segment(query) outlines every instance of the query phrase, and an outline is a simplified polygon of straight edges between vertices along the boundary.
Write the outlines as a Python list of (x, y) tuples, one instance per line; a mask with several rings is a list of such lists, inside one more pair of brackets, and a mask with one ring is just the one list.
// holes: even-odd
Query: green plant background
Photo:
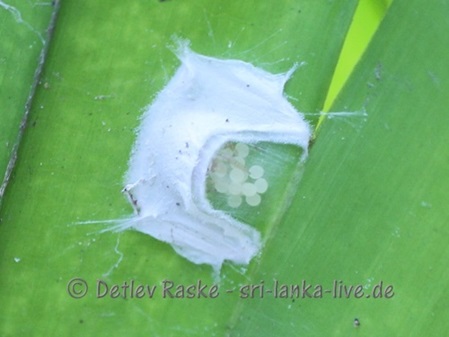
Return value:
[[(406, 336), (443, 335), (448, 330), (447, 315), (449, 276), (446, 266), (449, 250), (447, 243), (449, 213), (447, 203), (449, 155), (446, 144), (449, 136), (446, 113), (449, 70), (447, 40), (449, 4), (445, 1), (394, 0), (377, 30), (375, 24), (355, 22), (349, 34), (374, 35), (360, 61), (356, 53), (351, 64), (358, 63), (330, 110), (367, 113), (363, 116), (323, 118), (300, 184), (291, 205), (285, 213), (279, 211), (261, 256), (253, 261), (245, 274), (231, 265), (224, 266), (221, 283), (223, 289), (264, 281), (268, 286), (275, 278), (284, 283), (299, 283), (302, 279), (329, 287), (334, 280), (363, 285), (368, 292), (380, 281), (394, 286), (395, 296), (391, 299), (274, 299), (268, 296), (262, 299), (240, 300), (237, 293), (202, 300), (94, 298), (96, 279), (119, 284), (132, 279), (141, 283), (159, 285), (165, 278), (184, 285), (200, 281), (214, 283), (210, 267), (193, 265), (175, 254), (171, 247), (134, 231), (99, 234), (100, 225), (73, 226), (77, 220), (121, 218), (132, 212), (120, 191), (139, 116), (180, 64), (167, 47), (173, 35), (189, 38), (195, 51), (217, 57), (242, 59), (272, 72), (283, 72), (296, 62), (307, 61), (288, 83), (285, 91), (298, 110), (315, 113), (330, 105), (343, 80), (334, 80), (333, 93), (328, 94), (339, 57), (356, 7), (357, 1), (210, 2), (201, 0), (188, 2), (168, 1), (94, 2), (62, 1), (45, 66), (20, 146), (19, 157), (0, 209), (0, 336), (82, 335), (241, 336), (305, 335), (310, 336), (378, 336), (391, 335)], [(42, 43), (27, 25), (17, 23), (12, 12), (1, 9), (2, 57), (0, 140), (14, 145)], [(32, 27), (44, 35), (53, 8), (11, 2)], [(83, 299), (72, 299), (65, 290), (69, 280), (81, 276), (91, 287)], [(10, 157), (12, 146), (1, 151), (3, 171)], [(317, 116), (307, 116), (313, 126), (317, 126)], [(362, 322), (358, 329), (352, 324), (355, 316)], [(24, 48), (35, 40), (35, 48)], [(377, 3), (374, 8), (386, 7), (383, 3)]]
[[(20, 1), (13, 1), (6, 3), (0, 1), (0, 104), (0, 176), (2, 181), (8, 164), (19, 143), (19, 130), (30, 94), (31, 94), (34, 81), (34, 75), (38, 67), (39, 57), (47, 42), (47, 30), (53, 9), (51, 5), (41, 5), (37, 2), (35, 3)], [(4, 185), (0, 181), (0, 186)]]

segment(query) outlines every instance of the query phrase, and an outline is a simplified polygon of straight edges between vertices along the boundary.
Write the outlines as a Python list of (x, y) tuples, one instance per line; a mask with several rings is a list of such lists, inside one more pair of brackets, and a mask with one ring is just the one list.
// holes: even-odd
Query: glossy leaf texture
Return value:
[[(395, 0), (331, 111), (348, 111), (355, 115), (330, 115), (319, 127), (294, 198), (270, 209), (271, 217), (267, 216), (265, 248), (246, 270), (229, 264), (224, 267), (220, 281), (214, 278), (210, 267), (195, 265), (178, 256), (170, 246), (135, 231), (99, 233), (108, 224), (74, 225), (78, 221), (125, 218), (133, 211), (120, 191), (141, 113), (174, 74), (179, 63), (171, 49), (177, 37), (189, 39), (193, 50), (213, 57), (242, 59), (273, 73), (287, 71), (295, 63), (306, 62), (287, 83), (286, 94), (297, 109), (311, 114), (306, 117), (315, 126), (327, 93), (357, 1), (210, 2), (199, 0), (187, 2), (174, 1), (138, 1), (117, 3), (64, 1), (61, 8), (45, 67), (33, 104), (29, 124), (20, 147), (19, 158), (0, 211), (0, 299), (1, 335), (94, 335), (241, 336), (305, 335), (310, 336), (394, 335), (405, 336), (442, 335), (449, 329), (445, 318), (449, 275), (446, 270), (448, 222), (447, 200), (449, 155), (446, 144), (449, 134), (446, 114), (448, 79), (446, 36), (449, 26), (447, 1), (438, 0), (431, 2)], [(164, 280), (179, 285), (220, 284), (219, 298), (176, 299), (163, 292)], [(335, 283), (344, 298), (334, 298), (330, 292), (318, 298), (274, 298), (273, 286), (303, 284), (332, 289)], [(103, 296), (105, 286), (126, 284), (157, 286), (153, 298), (133, 298), (120, 287), (121, 297)], [(84, 298), (73, 299), (66, 288), (75, 277), (85, 280), (89, 287)], [(373, 298), (373, 289), (393, 289), (393, 298)], [(241, 288), (252, 284), (253, 295), (242, 298)], [(359, 284), (365, 292), (363, 298), (355, 298), (354, 291)], [(18, 90), (26, 97), (28, 90)]]

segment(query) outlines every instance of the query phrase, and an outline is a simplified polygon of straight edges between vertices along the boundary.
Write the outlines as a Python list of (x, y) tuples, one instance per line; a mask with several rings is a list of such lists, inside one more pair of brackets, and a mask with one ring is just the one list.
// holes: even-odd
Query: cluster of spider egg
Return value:
[(218, 151), (213, 160), (210, 170), (210, 177), (214, 188), (218, 193), (225, 194), (227, 198), (227, 204), (233, 208), (238, 208), (244, 201), (250, 206), (258, 206), (261, 202), (261, 195), (267, 191), (268, 187), (267, 181), (263, 178), (264, 170), (260, 165), (253, 165), (248, 168), (246, 165), (246, 159), (250, 151), (249, 146), (243, 143), (228, 143)]

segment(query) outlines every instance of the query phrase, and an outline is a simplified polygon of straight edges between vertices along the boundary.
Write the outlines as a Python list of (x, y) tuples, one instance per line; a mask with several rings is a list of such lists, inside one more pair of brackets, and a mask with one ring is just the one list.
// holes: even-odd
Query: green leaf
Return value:
[(5, 187), (13, 165), (23, 129), (24, 129), (35, 87), (38, 73), (43, 62), (45, 47), (48, 39), (46, 31), (50, 24), (53, 8), (52, 3), (37, 3), (16, 1), (4, 2), (0, 0), (0, 123), (0, 202), (3, 195)]
[[(39, 86), (30, 119), (33, 126), (24, 135), (18, 163), (3, 202), (0, 231), (2, 260), (0, 286), (2, 334), (47, 335), (67, 335), (74, 331), (97, 335), (130, 334), (130, 325), (135, 335), (223, 335), (237, 314), (238, 296), (222, 294), (218, 299), (186, 300), (163, 298), (160, 292), (161, 282), (166, 279), (184, 285), (195, 284), (199, 279), (210, 285), (214, 282), (211, 267), (194, 265), (175, 254), (170, 246), (137, 232), (99, 234), (100, 226), (72, 226), (75, 221), (118, 218), (132, 213), (131, 208), (120, 193), (130, 151), (135, 138), (134, 130), (142, 111), (172, 75), (179, 63), (167, 46), (172, 45), (173, 34), (190, 39), (194, 51), (217, 57), (243, 59), (274, 73), (289, 70), (295, 62), (307, 61), (290, 82), (287, 89), (290, 95), (298, 99), (298, 109), (315, 112), (321, 110), (343, 40), (355, 6), (355, 1), (339, 4), (326, 2), (287, 2), (279, 3), (239, 2), (211, 3), (206, 1), (182, 2), (124, 2), (111, 4), (107, 2), (67, 2), (62, 4), (42, 80), (48, 87)], [(157, 285), (158, 293), (155, 299), (123, 299), (99, 298), (95, 296), (97, 280), (103, 280), (110, 285), (130, 282)], [(85, 298), (76, 300), (70, 297), (66, 290), (68, 282), (76, 276), (85, 279), (91, 288)], [(245, 281), (246, 276), (228, 266), (222, 275), (223, 287), (231, 287)], [(36, 317), (31, 325), (22, 324), (24, 317)]]
[[(446, 14), (449, 7), (446, 1), (433, 1), (431, 7), (419, 1), (395, 0), (370, 45), (331, 111), (366, 111), (367, 118), (337, 117), (324, 121), (312, 150), (298, 193), (275, 237), (267, 246), (255, 280), (272, 277), (285, 284), (303, 281), (331, 289), (334, 280), (341, 280), (346, 286), (361, 284), (369, 295), (376, 285), (393, 286), (394, 296), (390, 299), (382, 298), (334, 299), (331, 294), (320, 299), (303, 298), (286, 300), (269, 298), (244, 302), (234, 336), (285, 335), (336, 336), (352, 336), (360, 333), (369, 336), (395, 335), (400, 336), (444, 335), (448, 329), (447, 314), (449, 275), (446, 268), (449, 252), (447, 241), (449, 213), (447, 206), (449, 152), (447, 146), (449, 131), (446, 112), (449, 69), (446, 61), (449, 56), (446, 34), (449, 24)], [(267, 319), (273, 324), (259, 326), (253, 323)], [(360, 326), (354, 327), (354, 318), (359, 320)]]
[[(242, 59), (272, 72), (284, 72), (296, 62), (307, 61), (288, 83), (286, 91), (299, 111), (321, 112), (356, 2), (286, 1), (281, 3), (180, 1), (173, 0), (160, 2), (63, 2), (30, 117), (32, 127), (25, 132), (14, 172), (0, 211), (0, 302), (0, 335), (161, 335), (165, 336), (194, 335), (270, 336), (277, 335), (354, 335), (362, 329), (366, 335), (442, 335), (448, 328), (445, 319), (448, 279), (444, 266), (448, 256), (446, 241), (448, 213), (444, 204), (448, 158), (445, 142), (448, 134), (444, 111), (448, 85), (444, 37), (448, 29), (447, 3), (437, 0), (431, 6), (415, 1), (396, 0), (332, 110), (362, 112), (368, 115), (336, 117), (325, 120), (318, 132), (299, 187), (290, 208), (281, 220), (275, 223), (260, 257), (254, 260), (245, 274), (231, 264), (224, 267), (218, 299), (163, 299), (162, 282), (166, 279), (182, 285), (215, 283), (210, 267), (194, 265), (175, 254), (171, 247), (139, 232), (99, 233), (103, 226), (73, 224), (77, 221), (122, 218), (133, 211), (120, 192), (141, 112), (169, 80), (179, 63), (169, 49), (174, 34), (191, 40), (193, 51), (216, 57)], [(276, 299), (254, 287), (254, 298), (239, 299), (239, 287), (252, 284), (270, 288), (275, 280), (285, 284), (301, 284), (302, 280), (329, 288), (336, 279), (349, 286), (360, 284), (369, 292), (383, 280), (383, 287), (393, 285), (393, 299), (334, 299), (329, 296), (319, 299)], [(153, 299), (96, 297), (98, 279), (110, 285), (128, 283), (157, 285)], [(85, 297), (75, 300), (66, 292), (70, 280), (80, 277), (90, 286)], [(357, 316), (361, 326), (353, 326)]]

